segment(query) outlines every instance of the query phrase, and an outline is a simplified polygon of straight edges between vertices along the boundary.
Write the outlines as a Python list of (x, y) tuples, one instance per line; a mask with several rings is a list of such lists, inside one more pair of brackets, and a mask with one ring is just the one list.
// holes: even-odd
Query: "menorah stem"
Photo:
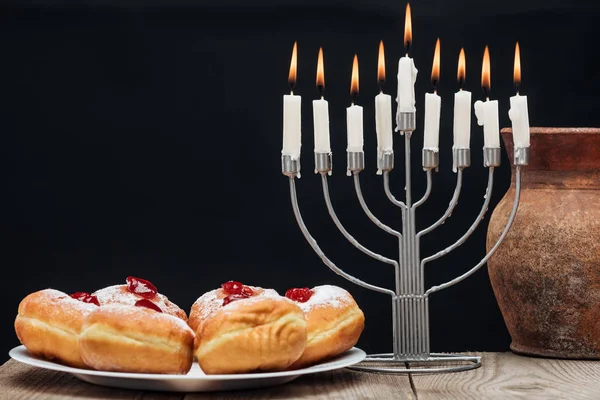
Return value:
[(426, 263), (430, 262), (443, 256), (447, 254), (460, 246), (468, 239), (478, 226), (483, 219), (490, 203), (493, 185), (493, 179), (494, 167), (489, 167), (488, 183), (485, 196), (485, 200), (481, 210), (475, 221), (464, 235), (453, 244), (433, 255), (422, 260), (420, 268), (423, 269)]
[(412, 197), (411, 174), (411, 152), (410, 145), (411, 133), (407, 132), (404, 134), (405, 140), (405, 184), (406, 202), (406, 206), (410, 208), (412, 205)]
[(414, 357), (420, 355), (421, 351), (419, 330), (424, 319), (422, 314), (423, 309), (420, 297), (421, 278), (418, 263), (418, 253), (416, 235), (416, 208), (423, 204), (430, 195), (432, 183), (431, 169), (427, 169), (427, 188), (423, 198), (413, 204), (412, 199), (412, 178), (411, 155), (410, 141), (412, 132), (405, 132), (405, 184), (407, 216), (407, 220), (408, 238), (407, 242), (408, 248), (405, 252), (407, 253), (407, 258), (408, 290), (409, 296), (407, 300), (409, 335), (409, 347), (408, 354)]
[(426, 294), (424, 297), (425, 307), (424, 314), (425, 312), (424, 329), (423, 334), (424, 350), (424, 354), (430, 355), (429, 354), (431, 353), (430, 344), (430, 339), (429, 312), (429, 306), (428, 297)]
[(503, 241), (511, 227), (517, 213), (520, 200), (521, 184), (520, 170), (521, 166), (516, 164), (515, 177), (515, 198), (513, 204), (513, 206), (506, 225), (502, 233), (494, 245), (482, 260), (478, 264), (462, 275), (452, 280), (440, 285), (431, 287), (425, 294), (427, 295), (434, 292), (441, 290), (458, 283), (467, 278), (477, 271), (481, 267), (486, 264), (489, 259), (494, 253)]
[(410, 236), (412, 252), (411, 266), (411, 277), (412, 284), (411, 293), (413, 297), (411, 299), (413, 313), (412, 318), (412, 329), (414, 337), (413, 354), (418, 355), (420, 351), (419, 346), (419, 327), (423, 318), (421, 314), (422, 309), (418, 295), (422, 294), (419, 289), (420, 287), (420, 280), (418, 264), (418, 255), (417, 244), (415, 235), (416, 227), (416, 202), (410, 210), (411, 217), (410, 230)]
[(359, 172), (353, 172), (355, 190), (360, 204), (363, 210), (370, 220), (375, 223), (375, 225), (386, 232), (399, 238), (401, 238), (402, 234), (395, 230), (384, 224), (372, 214), (365, 201), (362, 192), (360, 182)]
[(400, 307), (401, 313), (401, 321), (402, 343), (401, 350), (402, 354), (408, 353), (410, 329), (406, 323), (410, 315), (407, 304), (407, 299), (406, 297), (409, 293), (408, 279), (409, 277), (409, 242), (410, 230), (408, 226), (409, 222), (408, 214), (409, 210), (406, 208), (402, 208), (402, 229), (404, 233), (399, 245), (399, 248), (403, 250), (400, 254), (402, 268), (401, 271), (401, 283), (402, 283)]
[[(333, 207), (328, 186), (327, 173), (321, 173), (323, 193), (328, 211), (334, 223), (338, 229), (344, 236), (347, 240), (361, 251), (371, 257), (377, 260), (394, 266), (396, 276), (398, 276), (400, 271), (398, 262), (394, 260), (384, 257), (370, 250), (359, 243), (345, 228), (337, 216)], [(398, 291), (400, 283), (396, 282)]]
[(295, 176), (289, 171), (289, 177), (290, 195), (293, 209), (296, 220), (304, 236), (313, 249), (322, 260), (332, 271), (353, 283), (364, 288), (395, 297), (394, 291), (367, 283), (346, 273), (338, 267), (326, 256), (318, 245), (315, 239), (311, 235), (306, 226), (303, 220), (299, 209), (295, 183)]
[(400, 338), (398, 330), (399, 325), (398, 314), (398, 306), (397, 297), (392, 298), (392, 323), (393, 345), (393, 354), (395, 359), (400, 351), (399, 342), (400, 344)]

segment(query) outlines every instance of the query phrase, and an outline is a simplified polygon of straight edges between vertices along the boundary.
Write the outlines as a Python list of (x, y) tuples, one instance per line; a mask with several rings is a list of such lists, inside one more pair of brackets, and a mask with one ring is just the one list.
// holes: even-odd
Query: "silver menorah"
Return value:
[(518, 208), (521, 185), (520, 168), (528, 164), (530, 153), (528, 147), (514, 149), (515, 179), (515, 197), (511, 213), (504, 229), (497, 241), (481, 261), (465, 273), (447, 282), (425, 289), (424, 272), (426, 264), (447, 254), (464, 243), (483, 219), (488, 209), (493, 188), (494, 168), (501, 164), (501, 148), (484, 148), (484, 166), (489, 169), (487, 186), (484, 203), (476, 219), (466, 233), (450, 246), (428, 257), (421, 259), (420, 250), (420, 239), (441, 225), (451, 214), (457, 203), (461, 190), (464, 169), (470, 167), (470, 149), (453, 148), (453, 167), (457, 175), (456, 186), (447, 210), (434, 224), (416, 233), (416, 211), (429, 197), (432, 187), (432, 171), (438, 169), (439, 155), (438, 150), (422, 149), (422, 163), (427, 181), (426, 191), (422, 198), (413, 203), (411, 184), (411, 136), (415, 129), (415, 112), (398, 112), (397, 119), (398, 130), (405, 138), (405, 202), (397, 200), (390, 191), (389, 177), (394, 165), (394, 152), (390, 151), (378, 154), (378, 169), (382, 171), (384, 191), (391, 203), (401, 209), (402, 221), (402, 233), (394, 230), (376, 218), (365, 203), (360, 186), (360, 173), (365, 167), (364, 152), (347, 152), (347, 171), (352, 177), (359, 202), (366, 215), (382, 230), (399, 239), (399, 257), (398, 261), (380, 255), (363, 246), (346, 230), (338, 218), (332, 206), (328, 185), (328, 177), (332, 169), (332, 153), (315, 153), (315, 172), (321, 175), (324, 199), (332, 220), (346, 239), (365, 254), (379, 261), (393, 266), (395, 273), (395, 290), (370, 284), (347, 273), (333, 263), (323, 252), (305, 225), (299, 210), (295, 182), (300, 170), (299, 160), (286, 155), (282, 155), (282, 173), (288, 176), (292, 206), (298, 225), (308, 242), (326, 265), (334, 272), (351, 282), (364, 288), (391, 296), (393, 327), (393, 353), (369, 354), (365, 360), (352, 368), (364, 371), (390, 373), (418, 372), (423, 373), (453, 372), (479, 368), (482, 357), (458, 354), (430, 353), (429, 314), (429, 298), (431, 294), (457, 284), (474, 273), (485, 264), (501, 243), (510, 229)]

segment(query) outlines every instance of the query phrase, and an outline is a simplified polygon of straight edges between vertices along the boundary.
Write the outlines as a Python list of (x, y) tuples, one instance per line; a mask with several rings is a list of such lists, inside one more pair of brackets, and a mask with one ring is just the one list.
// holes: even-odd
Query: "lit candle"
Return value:
[(465, 149), (470, 148), (470, 136), (471, 114), (471, 93), (461, 88), (463, 84), (466, 76), (466, 63), (464, 49), (461, 49), (459, 57), (457, 79), (458, 77), (459, 91), (455, 93), (454, 104), (454, 116), (453, 125), (454, 141), (453, 148), (458, 149)]
[(528, 109), (527, 96), (521, 96), (519, 92), (521, 77), (520, 49), (517, 41), (515, 49), (514, 72), (514, 82), (517, 89), (516, 95), (510, 98), (510, 103), (511, 107), (509, 111), (509, 117), (512, 123), (513, 140), (515, 148), (522, 148), (530, 146), (530, 133)]
[(295, 95), (293, 91), (296, 81), (297, 59), (297, 43), (294, 43), (288, 81), (290, 88), (290, 95), (283, 95), (283, 144), (282, 155), (287, 155), (296, 160), (300, 158), (301, 142), (301, 96)]
[(354, 57), (352, 71), (351, 90), (352, 102), (351, 106), (347, 108), (347, 152), (363, 152), (363, 107), (354, 104), (354, 98), (358, 95), (359, 87), (358, 62), (357, 54)]
[(429, 150), (438, 151), (439, 149), (439, 132), (441, 105), (441, 99), (436, 89), (440, 74), (440, 40), (438, 39), (436, 43), (433, 62), (431, 77), (432, 84), (434, 88), (434, 93), (425, 93), (425, 109), (424, 132), (424, 148)]
[(491, 82), (490, 59), (488, 46), (485, 47), (482, 68), (482, 72), (481, 85), (487, 100), (483, 102), (479, 100), (475, 102), (474, 107), (475, 114), (479, 125), (484, 127), (484, 148), (500, 148), (498, 107), (498, 100), (489, 100), (489, 93), (491, 89)]
[(324, 98), (324, 93), (323, 95), (325, 84), (324, 75), (323, 51), (321, 47), (318, 56), (316, 84), (321, 96), (320, 99), (313, 100), (314, 137), (314, 153), (331, 153), (330, 142), (329, 119), (328, 107), (328, 103)]
[(415, 112), (415, 100), (414, 87), (418, 71), (415, 67), (413, 59), (408, 56), (408, 52), (412, 39), (412, 27), (410, 7), (408, 3), (406, 7), (404, 42), (406, 50), (406, 55), (400, 58), (398, 66), (398, 91), (397, 96), (398, 107), (397, 112)]
[(380, 93), (375, 98), (376, 129), (378, 144), (378, 156), (384, 153), (393, 151), (392, 124), (392, 113), (391, 96), (383, 93), (383, 86), (385, 82), (385, 61), (383, 41), (380, 41), (378, 63), (378, 81), (380, 88)]

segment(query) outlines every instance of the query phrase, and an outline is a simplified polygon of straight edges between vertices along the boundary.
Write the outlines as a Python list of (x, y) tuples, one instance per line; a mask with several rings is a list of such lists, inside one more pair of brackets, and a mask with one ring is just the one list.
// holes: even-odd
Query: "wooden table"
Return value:
[(0, 398), (9, 400), (64, 399), (184, 400), (215, 399), (338, 399), (342, 400), (361, 399), (477, 399), (500, 398), (553, 399), (557, 398), (572, 399), (600, 399), (600, 362), (541, 359), (517, 356), (511, 353), (472, 353), (483, 355), (483, 367), (467, 372), (431, 375), (390, 375), (356, 372), (348, 369), (303, 376), (287, 384), (270, 388), (235, 392), (207, 393), (176, 393), (142, 392), (96, 386), (80, 381), (68, 374), (35, 368), (11, 360), (0, 367)]

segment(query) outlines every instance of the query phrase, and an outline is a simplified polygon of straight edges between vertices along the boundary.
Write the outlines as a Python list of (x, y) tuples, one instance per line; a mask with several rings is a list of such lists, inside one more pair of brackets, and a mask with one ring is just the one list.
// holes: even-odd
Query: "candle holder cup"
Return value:
[(397, 117), (398, 130), (405, 138), (405, 173), (406, 185), (404, 202), (396, 199), (391, 192), (389, 182), (390, 173), (393, 169), (394, 157), (393, 151), (378, 155), (378, 169), (383, 175), (384, 192), (392, 204), (400, 208), (402, 217), (402, 232), (397, 231), (384, 224), (373, 215), (364, 200), (360, 185), (360, 173), (365, 167), (364, 152), (351, 152), (347, 154), (348, 172), (353, 178), (357, 197), (363, 210), (373, 223), (387, 233), (398, 238), (399, 246), (399, 256), (397, 261), (373, 252), (362, 245), (346, 230), (338, 218), (332, 205), (328, 185), (328, 177), (331, 170), (331, 155), (315, 154), (316, 165), (315, 172), (320, 174), (325, 202), (329, 213), (334, 223), (347, 240), (364, 253), (377, 260), (393, 266), (395, 274), (394, 290), (370, 284), (343, 271), (325, 255), (307, 228), (300, 213), (295, 184), (294, 164), (287, 155), (282, 156), (282, 173), (288, 177), (292, 207), (298, 224), (307, 241), (322, 260), (332, 271), (353, 283), (367, 289), (390, 296), (392, 307), (392, 353), (371, 354), (362, 362), (350, 368), (363, 371), (386, 373), (434, 373), (463, 371), (481, 367), (481, 357), (457, 354), (435, 353), (430, 352), (429, 317), (429, 295), (461, 282), (482, 267), (496, 250), (510, 229), (518, 208), (521, 188), (520, 169), (529, 163), (529, 148), (514, 149), (515, 169), (515, 196), (511, 213), (503, 231), (495, 244), (480, 262), (463, 274), (445, 283), (425, 289), (424, 272), (426, 264), (447, 254), (464, 243), (475, 230), (484, 217), (490, 203), (493, 185), (494, 168), (500, 166), (500, 148), (484, 149), (484, 166), (489, 169), (487, 188), (484, 203), (476, 219), (466, 233), (453, 244), (431, 256), (421, 259), (420, 250), (421, 238), (443, 224), (450, 216), (457, 203), (461, 191), (464, 169), (470, 166), (470, 149), (453, 149), (453, 166), (457, 174), (457, 179), (454, 193), (446, 211), (434, 224), (420, 231), (416, 231), (416, 211), (429, 197), (432, 187), (432, 171), (438, 167), (438, 152), (423, 151), (423, 168), (426, 174), (427, 184), (424, 196), (413, 204), (411, 184), (411, 136), (415, 129), (415, 113), (401, 113)]

